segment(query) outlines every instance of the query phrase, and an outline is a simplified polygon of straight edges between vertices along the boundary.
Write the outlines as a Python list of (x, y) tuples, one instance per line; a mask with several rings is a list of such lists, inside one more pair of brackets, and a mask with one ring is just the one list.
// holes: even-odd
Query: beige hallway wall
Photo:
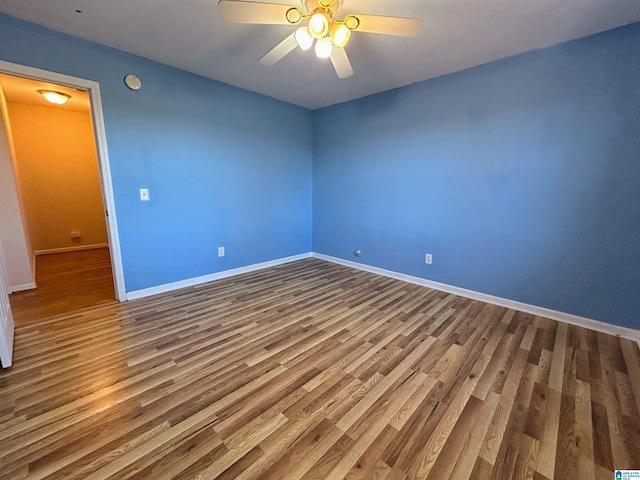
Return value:
[[(11, 121), (20, 185), (23, 197), (25, 213), (34, 251), (40, 251), (107, 243), (107, 236), (98, 163), (90, 114), (51, 107), (45, 107), (9, 102), (8, 109)], [(78, 230), (82, 236), (78, 239), (71, 239), (72, 230)]]

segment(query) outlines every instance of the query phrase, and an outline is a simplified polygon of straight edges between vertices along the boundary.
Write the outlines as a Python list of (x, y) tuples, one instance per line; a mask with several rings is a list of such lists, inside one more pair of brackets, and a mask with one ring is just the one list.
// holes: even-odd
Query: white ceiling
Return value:
[[(338, 79), (329, 61), (316, 59), (312, 52), (295, 51), (272, 68), (258, 65), (258, 59), (296, 28), (285, 26), (225, 24), (220, 17), (215, 0), (0, 0), (1, 12), (246, 89), (291, 103), (314, 109), (358, 98), (479, 65), (527, 51), (537, 49), (640, 21), (640, 0), (345, 0), (339, 15), (353, 13), (414, 17), (422, 19), (423, 27), (417, 38), (402, 38), (355, 32), (346, 48), (356, 74), (345, 80)], [(298, 0), (268, 1), (299, 6)]]

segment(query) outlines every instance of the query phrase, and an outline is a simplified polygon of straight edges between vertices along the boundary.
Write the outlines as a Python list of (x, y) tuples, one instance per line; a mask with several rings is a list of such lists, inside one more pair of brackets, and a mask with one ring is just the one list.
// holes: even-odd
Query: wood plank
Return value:
[(27, 325), (33, 319), (53, 316), (82, 309), (115, 302), (115, 294), (110, 255), (108, 247), (80, 251), (36, 256), (36, 289), (12, 293), (10, 299), (16, 322)]
[(16, 322), (15, 366), (0, 373), (0, 478), (122, 479), (126, 478), (273, 479), (359, 479), (402, 480), (422, 478), (493, 479), (613, 478), (613, 468), (633, 468), (633, 459), (640, 458), (640, 350), (633, 342), (314, 259), (308, 259), (123, 304), (110, 303), (52, 315), (32, 315), (37, 306), (22, 301), (22, 320)]

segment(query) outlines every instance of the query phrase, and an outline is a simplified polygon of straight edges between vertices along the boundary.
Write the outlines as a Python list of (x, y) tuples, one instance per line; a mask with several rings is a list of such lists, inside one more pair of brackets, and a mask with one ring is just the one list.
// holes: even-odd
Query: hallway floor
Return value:
[(115, 301), (115, 295), (109, 250), (105, 248), (44, 255), (37, 256), (36, 280), (37, 289), (14, 293), (9, 296), (14, 317), (17, 323), (23, 325), (33, 319), (66, 313), (76, 310)]

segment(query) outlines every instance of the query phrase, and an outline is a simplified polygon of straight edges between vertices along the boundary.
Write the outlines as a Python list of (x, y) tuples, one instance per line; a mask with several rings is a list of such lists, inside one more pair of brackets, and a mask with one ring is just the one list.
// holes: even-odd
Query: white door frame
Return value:
[(104, 203), (106, 211), (106, 219), (116, 299), (121, 302), (126, 301), (126, 294), (119, 237), (117, 223), (114, 197), (102, 107), (99, 84), (93, 81), (0, 60), (0, 72), (72, 87), (88, 91), (91, 103), (91, 111), (100, 171)]
[(5, 282), (4, 257), (1, 244), (0, 247), (0, 367), (7, 368), (11, 366), (13, 361), (13, 344), (15, 328), (11, 309), (9, 301), (7, 283)]

